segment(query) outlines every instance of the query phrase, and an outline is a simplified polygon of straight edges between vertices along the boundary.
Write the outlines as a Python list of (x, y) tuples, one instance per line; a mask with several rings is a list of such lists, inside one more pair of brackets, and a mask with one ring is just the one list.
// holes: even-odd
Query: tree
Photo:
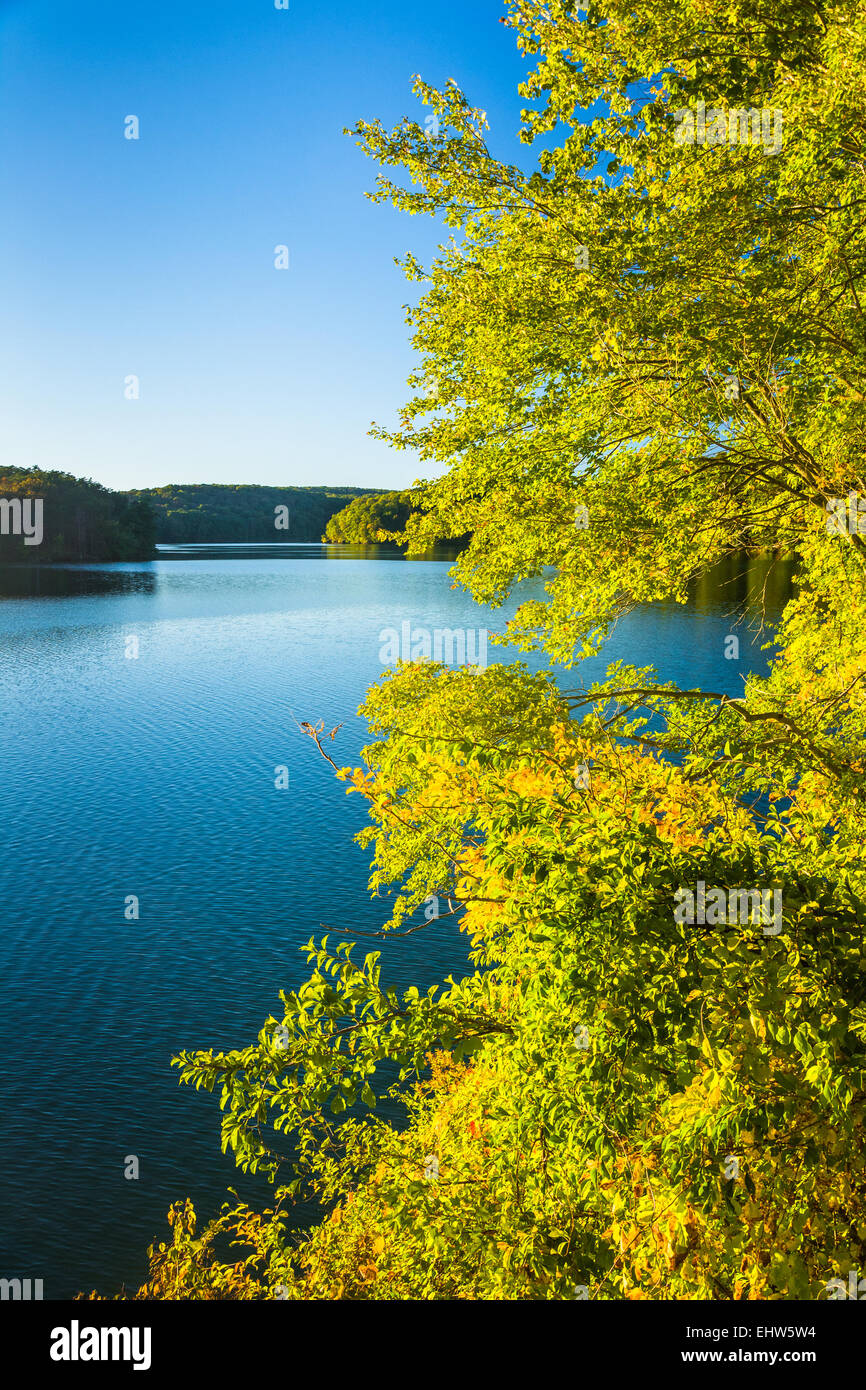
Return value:
[[(427, 271), (410, 258), (405, 271), (428, 288), (410, 317), (422, 365), (397, 432), (379, 432), (441, 470), (407, 532), (416, 551), (447, 534), (472, 533), (456, 573), (478, 600), (500, 603), (516, 580), (555, 565), (546, 600), (521, 606), (508, 637), (579, 669), (572, 688), (517, 664), (472, 671), (403, 664), (369, 693), (364, 709), (374, 735), (361, 768), (338, 773), (370, 807), (371, 890), (393, 897), (385, 932), (436, 927), (417, 918), (434, 894), (470, 936), (472, 973), (422, 995), (383, 984), (376, 952), (357, 962), (349, 944), (309, 943), (312, 974), (245, 1049), (181, 1054), (182, 1080), (221, 1091), (223, 1142), (242, 1167), (289, 1175), (285, 1197), (318, 1196), (329, 1215), (296, 1245), (275, 1234), (249, 1274), (260, 1296), (281, 1285), (289, 1297), (817, 1298), (866, 1258), (866, 992), (864, 988), (864, 545), (857, 504), (864, 489), (864, 125), (859, 102), (866, 36), (860, 4), (683, 0), (677, 7), (518, 1), (508, 17), (536, 67), (525, 85), (524, 141), (544, 144), (531, 174), (497, 161), (484, 142), (484, 122), (456, 86), (416, 88), (439, 119), (435, 140), (415, 123), (358, 126), (362, 147), (409, 183), (382, 177), (375, 197), (444, 218), (456, 235)], [(594, 686), (579, 680), (580, 665), (629, 605), (685, 596), (689, 580), (742, 548), (796, 551), (801, 563), (767, 678), (750, 677), (740, 698), (660, 684), (653, 671), (614, 667)], [(403, 1099), (407, 1126), (389, 1124), (379, 1104), (387, 1093)], [(686, 113), (711, 124), (714, 140), (688, 144)], [(590, 123), (581, 114), (600, 99), (605, 113)]]
[(389, 492), (360, 497), (355, 499), (329, 519), (322, 539), (327, 542), (340, 543), (373, 544), (400, 539), (413, 509), (413, 496), (410, 489), (400, 492)]
[(0, 493), (4, 514), (0, 519), (0, 560), (34, 563), (38, 562), (144, 560), (152, 558), (154, 550), (154, 517), (148, 502), (143, 498), (131, 501), (124, 493), (117, 493), (89, 479), (81, 479), (65, 472), (7, 466), (0, 469)]

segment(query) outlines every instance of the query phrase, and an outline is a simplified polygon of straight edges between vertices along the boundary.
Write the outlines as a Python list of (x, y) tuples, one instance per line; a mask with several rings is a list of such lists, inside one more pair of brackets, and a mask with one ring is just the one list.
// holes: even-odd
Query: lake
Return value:
[[(450, 587), (448, 558), (411, 560), (381, 548), (288, 545), (166, 548), (155, 562), (90, 566), (0, 566), (0, 721), (3, 731), (0, 977), (0, 1049), (3, 1054), (0, 1277), (42, 1278), (45, 1299), (137, 1286), (146, 1276), (146, 1245), (169, 1236), (164, 1214), (172, 1201), (190, 1195), (201, 1218), (215, 1214), (229, 1184), (255, 1202), (268, 1192), (264, 1181), (243, 1177), (220, 1151), (218, 1099), (180, 1087), (168, 1060), (179, 1048), (246, 1046), (278, 1003), (279, 988), (295, 988), (308, 973), (299, 948), (313, 934), (378, 930), (382, 914), (367, 892), (367, 855), (351, 839), (366, 821), (362, 799), (348, 796), (295, 720), (343, 724), (333, 754), (340, 765), (354, 762), (366, 737), (355, 710), (380, 672), (384, 629), (500, 629), (515, 604), (492, 614)], [(791, 564), (760, 558), (723, 565), (699, 585), (687, 606), (652, 604), (621, 622), (603, 655), (580, 674), (597, 676), (608, 659), (655, 665), (666, 680), (738, 694), (745, 672), (766, 666), (753, 608), (762, 589), (772, 618), (790, 593)], [(463, 967), (466, 941), (446, 922), (384, 947), (385, 979), (424, 987)], [(725, 637), (739, 635), (740, 660), (725, 659)], [(125, 1158), (139, 1156), (140, 1179), (124, 1178)], [(288, 768), (288, 789), (275, 787), (275, 768)], [(130, 897), (139, 899), (138, 920), (127, 920)], [(488, 659), (511, 659), (493, 647)]]

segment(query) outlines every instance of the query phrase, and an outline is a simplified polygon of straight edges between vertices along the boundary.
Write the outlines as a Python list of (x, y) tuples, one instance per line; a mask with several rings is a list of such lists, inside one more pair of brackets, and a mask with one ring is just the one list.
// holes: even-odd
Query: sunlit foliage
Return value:
[[(318, 1197), (325, 1215), (305, 1236), (288, 1237), (274, 1216), (254, 1229), (255, 1276), (233, 1293), (225, 1261), (180, 1250), (190, 1289), (224, 1288), (227, 1297), (618, 1299), (826, 1298), (828, 1282), (866, 1260), (866, 870), (864, 784), (864, 542), (856, 526), (833, 527), (837, 500), (864, 494), (864, 11), (858, 4), (684, 0), (661, 6), (610, 0), (585, 12), (560, 0), (512, 4), (509, 21), (536, 64), (524, 94), (526, 144), (542, 148), (531, 173), (503, 165), (490, 153), (481, 116), (453, 84), (438, 92), (418, 83), (439, 131), (408, 121), (389, 134), (377, 125), (361, 125), (360, 142), (403, 181), (382, 180), (377, 195), (409, 211), (439, 214), (455, 239), (428, 269), (410, 260), (406, 272), (426, 287), (410, 317), (421, 365), (396, 446), (414, 447), (437, 480), (407, 536), (418, 551), (438, 537), (471, 532), (456, 571), (477, 599), (499, 603), (519, 579), (550, 567), (547, 601), (522, 605), (508, 636), (575, 668), (573, 684), (519, 666), (460, 671), (401, 665), (368, 694), (364, 767), (339, 772), (369, 806), (373, 893), (392, 896), (384, 930), (432, 932), (452, 912), (471, 941), (472, 972), (427, 994), (388, 986), (375, 955), (327, 940), (309, 943), (310, 979), (282, 1003), (249, 1046), (227, 1053), (186, 1052), (177, 1059), (183, 1080), (219, 1095), (224, 1145), (244, 1168), (270, 1172), (284, 1200)], [(611, 668), (602, 683), (580, 681), (581, 660), (631, 605), (658, 598), (684, 599), (689, 582), (720, 557), (759, 548), (800, 555), (797, 589), (775, 638), (779, 648), (767, 678), (749, 677), (739, 697), (662, 685), (651, 669)], [(676, 144), (674, 113), (703, 100), (707, 108), (781, 111), (782, 145)], [(781, 920), (677, 920), (677, 891), (708, 886), (780, 892)], [(160, 1251), (153, 1267), (163, 1297), (188, 1286)], [(251, 1232), (253, 1213), (224, 1214), (222, 1229)], [(403, 1097), (404, 1127), (382, 1112), (383, 1095)], [(604, 113), (589, 123), (582, 112), (600, 99)], [(423, 922), (432, 895), (443, 917)]]

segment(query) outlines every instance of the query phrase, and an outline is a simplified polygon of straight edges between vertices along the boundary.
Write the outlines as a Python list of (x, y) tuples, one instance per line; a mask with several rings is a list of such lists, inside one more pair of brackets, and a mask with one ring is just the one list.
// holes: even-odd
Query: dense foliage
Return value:
[[(456, 236), (431, 267), (405, 266), (427, 289), (411, 317), (422, 368), (394, 441), (445, 472), (408, 526), (417, 549), (453, 532), (473, 533), (456, 571), (477, 599), (498, 603), (517, 579), (555, 565), (546, 600), (522, 605), (508, 635), (577, 668), (571, 683), (515, 665), (468, 671), (404, 664), (368, 693), (365, 766), (338, 774), (370, 807), (371, 891), (392, 897), (385, 931), (438, 930), (430, 895), (458, 918), (471, 943), (472, 973), (423, 994), (389, 988), (376, 955), (327, 941), (308, 945), (312, 972), (248, 1045), (226, 1053), (187, 1051), (177, 1059), (183, 1081), (220, 1094), (224, 1143), (242, 1168), (266, 1171), (282, 1183), (276, 1208), (260, 1215), (235, 1205), (197, 1237), (190, 1207), (173, 1208), (173, 1244), (154, 1247), (145, 1297), (726, 1299), (826, 1297), (830, 1281), (866, 1263), (866, 900), (864, 774), (864, 542), (857, 525), (835, 526), (841, 500), (865, 492), (864, 10), (855, 0), (681, 0), (663, 5), (607, 0), (584, 13), (563, 0), (514, 0), (509, 19), (536, 65), (525, 87), (524, 140), (541, 148), (532, 174), (499, 163), (486, 146), (483, 121), (455, 86), (418, 89), (439, 119), (435, 139), (417, 124), (358, 127), (364, 148), (409, 181), (381, 180), (377, 197), (446, 218)], [(684, 597), (689, 580), (743, 547), (797, 550), (801, 564), (768, 677), (749, 677), (739, 698), (662, 684), (651, 669), (614, 668), (587, 688), (579, 663), (637, 601)], [(678, 142), (675, 113), (697, 105), (782, 112), (781, 145)], [(718, 908), (719, 897), (753, 890), (782, 895), (773, 922)], [(325, 1218), (303, 1237), (289, 1238), (284, 1212), (295, 1198), (315, 1195)], [(705, 883), (709, 906), (689, 921), (677, 906)], [(389, 1124), (380, 1101), (400, 1095), (407, 1124)], [(587, 124), (580, 113), (601, 97), (606, 114)]]
[(410, 516), (417, 506), (412, 490), (367, 495), (357, 498), (329, 520), (322, 539), (328, 542), (342, 543), (373, 544), (400, 539)]
[[(0, 515), (0, 561), (24, 561), (29, 563), (140, 560), (152, 558), (154, 547), (154, 520), (152, 508), (144, 497), (115, 492), (91, 480), (77, 478), (65, 472), (0, 466), (0, 509), (4, 502), (24, 505), (23, 525), (18, 522), (19, 513), (6, 510), (6, 520)], [(37, 502), (42, 504), (38, 514), (34, 509)], [(26, 540), (28, 530), (33, 543)]]
[(132, 495), (148, 499), (156, 514), (156, 542), (170, 544), (218, 542), (251, 543), (298, 541), (319, 542), (330, 518), (365, 491), (354, 487), (281, 487), (246, 484), (182, 484), (134, 491)]

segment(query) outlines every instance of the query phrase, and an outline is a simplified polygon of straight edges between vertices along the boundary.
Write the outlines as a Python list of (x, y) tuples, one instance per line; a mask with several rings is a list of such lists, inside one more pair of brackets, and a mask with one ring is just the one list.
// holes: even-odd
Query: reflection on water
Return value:
[(199, 544), (157, 546), (157, 561), (108, 564), (0, 564), (0, 598), (93, 596), (155, 593), (160, 580), (159, 561), (221, 560), (245, 561), (316, 560), (373, 560), (454, 562), (459, 552), (456, 546), (440, 546), (420, 556), (408, 557), (399, 547), (380, 545), (348, 545), (301, 543)]
[(0, 565), (0, 600), (14, 598), (60, 598), (82, 596), (103, 596), (115, 594), (155, 594), (158, 582), (156, 572), (141, 563), (94, 566), (80, 565)]
[(443, 561), (452, 561), (457, 557), (460, 547), (452, 545), (440, 545), (418, 556), (409, 556), (399, 546), (378, 544), (372, 545), (320, 543), (198, 543), (182, 545), (157, 545), (160, 559), (323, 559), (349, 560), (353, 559)]
[[(742, 554), (732, 555), (709, 569), (690, 587), (691, 602), (699, 613), (731, 612), (775, 621), (792, 594), (796, 560), (765, 554)], [(161, 569), (156, 561), (108, 564), (14, 564), (0, 565), (0, 598), (93, 596), (155, 593), (160, 581)], [(300, 543), (158, 545), (158, 561), (266, 561), (315, 559), (454, 562), (460, 547), (442, 545), (420, 556), (410, 557), (397, 547)]]
[(691, 596), (695, 609), (700, 613), (718, 611), (720, 607), (732, 613), (774, 622), (793, 594), (793, 583), (797, 563), (795, 559), (764, 553), (750, 555), (743, 553), (727, 557), (712, 567), (691, 586)]

